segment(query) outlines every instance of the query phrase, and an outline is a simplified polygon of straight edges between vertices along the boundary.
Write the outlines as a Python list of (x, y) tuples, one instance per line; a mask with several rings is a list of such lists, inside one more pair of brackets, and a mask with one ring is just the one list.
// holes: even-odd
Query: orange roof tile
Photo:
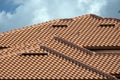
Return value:
[[(96, 15), (90, 14), (86, 15), (68, 19), (62, 19), (50, 21), (43, 23), (14, 30), (6, 32), (0, 34), (0, 79), (94, 79), (107, 79), (118, 80), (118, 79), (120, 72), (120, 36), (119, 38), (120, 32), (120, 21), (119, 19), (111, 18), (103, 18)], [(115, 74), (117, 74), (116, 78)]]

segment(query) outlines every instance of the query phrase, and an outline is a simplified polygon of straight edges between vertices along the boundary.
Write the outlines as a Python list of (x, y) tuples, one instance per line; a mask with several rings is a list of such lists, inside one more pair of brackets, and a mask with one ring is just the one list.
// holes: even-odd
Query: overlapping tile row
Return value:
[(100, 75), (96, 73), (92, 73), (94, 72), (88, 70), (81, 66), (76, 65), (69, 61), (67, 61), (54, 55), (49, 53), (49, 55), (45, 56), (20, 56), (20, 54), (11, 56), (5, 58), (1, 58), (0, 66), (2, 66), (0, 70), (1, 70), (0, 73), (1, 71), (0, 75), (0, 79), (105, 79), (107, 78), (102, 76), (104, 75)]
[[(118, 26), (119, 33), (120, 35), (120, 23), (118, 24), (119, 28)], [(118, 46), (120, 46), (120, 42), (118, 44)], [(120, 37), (119, 36), (119, 41), (120, 41)]]
[[(49, 38), (55, 35), (54, 33), (58, 33), (56, 31), (60, 32), (58, 31), (60, 30), (56, 28), (52, 28), (53, 23), (54, 24), (59, 24), (57, 23), (64, 24), (64, 22), (62, 21), (58, 21), (54, 22), (50, 23), (52, 22), (48, 22), (42, 25), (36, 25), (29, 28), (29, 27), (19, 31), (15, 31), (12, 33), (7, 34), (0, 36), (1, 40), (0, 38), (1, 45), (4, 45), (2, 44), (7, 45), (13, 46), (17, 44), (20, 45), (18, 44), (29, 42), (38, 40), (42, 40), (46, 38), (48, 39)], [(59, 29), (62, 31), (64, 28)]]
[[(71, 40), (69, 41), (74, 41), (78, 44), (84, 46), (117, 46), (119, 43), (119, 34), (118, 25), (119, 21), (116, 19), (112, 19), (96, 18), (96, 16), (94, 15), (85, 15), (77, 18), (73, 18), (73, 20), (64, 20), (66, 19), (60, 20), (54, 20), (52, 23), (52, 21), (41, 24), (36, 25), (19, 30), (14, 31), (10, 33), (10, 32), (5, 34), (1, 34), (0, 38), (0, 45), (4, 45), (3, 44), (7, 46), (7, 45), (12, 46), (16, 44), (25, 43), (25, 42), (29, 42), (37, 40), (41, 40), (45, 38), (50, 38), (55, 35), (65, 37), (65, 38)], [(101, 27), (98, 25), (106, 23), (115, 24), (115, 26), (107, 27)], [(69, 27), (65, 28), (53, 28), (52, 25), (66, 25)]]
[(111, 74), (120, 73), (120, 55), (104, 54), (106, 55), (102, 54), (104, 55), (94, 54), (92, 56), (87, 54), (87, 52), (80, 50), (76, 49), (78, 48), (72, 47), (70, 45), (66, 44), (63, 43), (65, 42), (57, 42), (56, 40), (52, 39), (53, 40), (49, 40), (42, 44), (43, 45), (47, 46), (55, 50), (68, 56), (72, 57), (72, 58), (84, 63), (91, 66), (103, 71), (104, 72), (109, 73), (107, 74)]
[[(61, 37), (63, 37), (71, 41), (77, 42), (75, 43), (83, 46), (115, 46), (119, 43), (119, 39), (118, 28), (117, 26), (113, 27), (99, 27), (99, 23), (100, 24), (105, 20), (98, 20), (88, 17), (87, 16), (85, 21), (84, 18), (82, 22), (82, 20), (78, 21), (78, 24), (77, 22), (75, 26), (75, 22), (74, 24), (71, 29), (71, 30), (68, 31), (71, 32), (67, 34), (67, 33), (62, 35)], [(74, 34), (72, 33), (77, 32), (79, 33)]]
[[(110, 52), (108, 53), (110, 54), (98, 54), (83, 47), (119, 47), (120, 45), (120, 21), (119, 19), (107, 18), (103, 18), (95, 15), (89, 14), (91, 15), (85, 15), (69, 19), (63, 19), (55, 20), (39, 24), (34, 25), (29, 27), (24, 27), (24, 28), (11, 31), (0, 34), (0, 79), (107, 79), (109, 78), (116, 79), (115, 77), (110, 74), (120, 74), (120, 58), (119, 51), (117, 55)], [(48, 50), (41, 49), (41, 45), (44, 46), (48, 47), (59, 53), (59, 55), (56, 55), (51, 52), (47, 51)], [(34, 54), (41, 53), (47, 53), (49, 54), (44, 56), (32, 55), (21, 55), (24, 53), (36, 53)], [(63, 40), (58, 40), (54, 37), (60, 38)], [(75, 64), (77, 63), (81, 63), (79, 65)]]
[(97, 69), (87, 65), (79, 61), (77, 61), (77, 60), (63, 54), (58, 52), (57, 51), (45, 46), (42, 46), (40, 47), (48, 52), (53, 53), (53, 54), (63, 58), (64, 59), (68, 60), (77, 65), (80, 66), (84, 67), (84, 68), (96, 73), (105, 77), (108, 79), (112, 79), (116, 80), (118, 79), (113, 76), (103, 72)]
[[(91, 72), (91, 75), (89, 74), (89, 71), (86, 71), (86, 69), (84, 69), (84, 67), (83, 67), (83, 70), (85, 70), (85, 71), (83, 71), (80, 69), (80, 71), (79, 71), (78, 67), (77, 70), (79, 73), (77, 74), (76, 69), (74, 73), (74, 75), (76, 74), (77, 76), (80, 76), (80, 77), (77, 77), (76, 76), (74, 77), (74, 76), (66, 77), (72, 74), (73, 75), (72, 73), (70, 74), (70, 72), (69, 75), (65, 76), (62, 75), (58, 77), (58, 76), (57, 77), (55, 76), (56, 73), (57, 75), (61, 73), (62, 74), (62, 72), (61, 72), (57, 74), (57, 71), (59, 71), (59, 69), (55, 68), (58, 67), (58, 64), (60, 65), (61, 64), (60, 62), (62, 61), (59, 62), (58, 58), (56, 58), (54, 59), (53, 56), (50, 57), (50, 56), (48, 56), (44, 58), (43, 57), (39, 59), (40, 56), (38, 57), (38, 56), (20, 56), (22, 52), (19, 51), (19, 52), (17, 53), (17, 55), (12, 55), (12, 56), (11, 55), (6, 57), (5, 58), (3, 57), (3, 58), (1, 58), (1, 66), (2, 66), (2, 69), (1, 70), (3, 70), (1, 71), (2, 76), (1, 79), (104, 79), (104, 78), (106, 79), (105, 77), (103, 77), (99, 74), (96, 75), (96, 74), (93, 74), (93, 72)], [(53, 68), (53, 65), (57, 64), (56, 67), (54, 67), (54, 68), (56, 71), (53, 70), (49, 73), (49, 71), (48, 71), (49, 69), (47, 69), (48, 68), (50, 67), (51, 70), (51, 67), (50, 66), (48, 66), (47, 62), (50, 61), (49, 59), (48, 61), (45, 60), (49, 58), (55, 61), (55, 63), (52, 65), (52, 63), (51, 62), (53, 62), (52, 60), (49, 65), (51, 64)], [(69, 69), (65, 69), (66, 66), (62, 70), (64, 72), (65, 70), (68, 70), (69, 73)], [(25, 52), (28, 52), (28, 53), (32, 51), (30, 51), (31, 49), (30, 50), (27, 50)], [(46, 62), (46, 65), (44, 64), (43, 66), (42, 63)], [(51, 76), (52, 74), (51, 72), (55, 72), (53, 73), (54, 76)], [(46, 66), (46, 69), (41, 69)], [(86, 76), (86, 74), (89, 74), (89, 77)], [(63, 65), (65, 64), (65, 65), (69, 65), (65, 63), (62, 64)], [(68, 50), (76, 50), (71, 48), (71, 49)], [(41, 64), (38, 64), (38, 62), (41, 62)], [(37, 50), (32, 50), (33, 52)], [(62, 59), (64, 61), (66, 62), (66, 60)], [(71, 70), (74, 70), (74, 68), (72, 68)], [(42, 51), (39, 48), (40, 52)], [(42, 65), (42, 68), (39, 66)], [(59, 47), (58, 46), (56, 46), (59, 49)], [(87, 54), (83, 52), (83, 54)], [(73, 54), (72, 58), (74, 58), (73, 56), (74, 56)], [(52, 55), (49, 53), (49, 55)], [(87, 55), (86, 55), (86, 58), (87, 58)], [(57, 59), (58, 61), (55, 61)], [(34, 66), (37, 65), (37, 67)], [(37, 68), (40, 67), (40, 69)], [(33, 71), (30, 71), (30, 70), (33, 70)], [(63, 74), (66, 74), (66, 73), (63, 73)], [(92, 78), (93, 75), (94, 77)], [(52, 42), (50, 42), (51, 44)], [(39, 51), (37, 51), (38, 53)], [(82, 56), (83, 58), (84, 56)], [(58, 62), (58, 64), (56, 62)], [(42, 72), (41, 70), (43, 70)], [(40, 74), (38, 75), (38, 73)], [(80, 55), (81, 53), (79, 54)], [(57, 44), (58, 45), (58, 43)], [(63, 47), (63, 46), (61, 45)], [(35, 47), (33, 49), (35, 48)], [(79, 56), (77, 55), (77, 56)], [(72, 65), (74, 65), (72, 64)], [(71, 65), (70, 66), (71, 67)], [(19, 71), (19, 70), (21, 70)], [(38, 71), (38, 70), (40, 70)], [(36, 71), (34, 72), (34, 71)], [(80, 73), (80, 72), (82, 72)], [(87, 72), (85, 73), (85, 72)], [(43, 73), (45, 73), (43, 74)], [(80, 75), (80, 74), (82, 74)], [(50, 75), (48, 76), (48, 75)], [(49, 42), (49, 41), (48, 41)], [(47, 42), (46, 43), (47, 43)], [(44, 44), (44, 43), (43, 44)], [(53, 45), (53, 44), (52, 44)], [(61, 48), (60, 48), (61, 49)], [(66, 48), (65, 48), (66, 49)], [(70, 55), (69, 55), (70, 56)], [(76, 55), (75, 55), (76, 56)], [(27, 58), (26, 58), (27, 57)], [(3, 64), (2, 64), (3, 63)], [(9, 66), (8, 66), (9, 65)], [(46, 65), (47, 65), (47, 66)], [(77, 65), (76, 65), (77, 66)], [(61, 66), (60, 66), (61, 67)], [(27, 68), (26, 68), (27, 67)], [(30, 69), (29, 69), (30, 68)], [(61, 68), (60, 68), (61, 69)], [(64, 69), (65, 69), (65, 70)], [(30, 71), (30, 72), (29, 71)], [(71, 72), (71, 71), (70, 71)], [(36, 75), (37, 74), (37, 75)], [(50, 74), (51, 74), (51, 75)], [(79, 75), (78, 75), (79, 74)], [(81, 76), (82, 75), (82, 76)], [(82, 77), (83, 76), (83, 77)], [(97, 76), (97, 77), (96, 77)]]
[[(87, 71), (83, 68), (83, 70), (80, 70), (81, 71), (81, 73), (79, 73), (79, 75), (76, 73), (76, 71), (75, 72), (76, 75), (80, 76), (80, 77), (77, 78), (76, 76), (74, 77), (74, 76), (67, 77), (66, 75), (65, 77), (62, 77), (63, 75), (59, 77), (53, 77), (53, 76), (51, 76), (50, 77), (45, 75), (45, 76), (41, 76), (40, 75), (36, 77), (34, 77), (36, 75), (32, 73), (33, 76), (30, 76), (31, 74), (28, 73), (29, 70), (31, 69), (27, 69), (24, 67), (29, 66), (29, 67), (35, 67), (35, 69), (33, 69), (33, 72), (35, 70), (35, 72), (36, 72), (36, 70), (38, 67), (35, 67), (34, 65), (38, 65), (38, 63), (35, 63), (34, 65), (30, 65), (33, 64), (34, 62), (32, 62), (32, 59), (34, 59), (34, 57), (36, 57), (35, 60), (36, 60), (36, 62), (38, 62), (42, 60), (44, 62), (44, 60), (46, 61), (45, 57), (43, 60), (42, 59), (38, 59), (38, 56), (37, 57), (36, 56), (32, 56), (32, 59), (30, 58), (31, 56), (24, 56), (22, 57), (22, 56), (20, 56), (21, 54), (26, 52), (26, 53), (29, 53), (29, 52), (45, 52), (45, 51), (43, 51), (40, 48), (38, 48), (39, 47), (39, 45), (37, 46), (35, 43), (33, 48), (33, 45), (29, 45), (30, 44), (26, 45), (26, 48), (24, 47), (20, 49), (20, 47), (17, 48), (17, 47), (15, 49), (12, 49), (10, 48), (10, 49), (7, 49), (6, 53), (4, 52), (5, 50), (3, 50), (3, 52), (0, 53), (3, 53), (3, 56), (1, 57), (1, 63), (3, 63), (3, 65), (2, 64), (0, 66), (2, 66), (2, 68), (1, 68), (1, 75), (2, 76), (1, 79), (44, 79), (45, 78), (45, 79), (104, 79), (105, 78), (106, 79), (105, 77), (101, 77), (102, 75), (101, 76), (98, 74), (97, 75), (96, 74), (94, 76), (98, 76), (98, 77), (94, 77), (93, 78), (91, 76), (93, 76), (93, 73), (91, 72), (92, 75), (89, 74), (89, 76), (88, 77), (84, 77), (84, 76), (86, 76), (87, 73), (88, 73), (89, 70)], [(43, 71), (40, 71), (40, 72), (38, 70), (39, 74), (43, 75), (44, 72), (46, 72), (46, 74), (48, 69), (43, 69)], [(26, 61), (31, 60), (32, 63), (30, 64), (29, 63), (26, 63), (26, 64), (28, 64), (28, 65), (25, 65), (25, 63), (22, 63), (22, 62), (26, 62)], [(18, 67), (22, 67), (19, 72), (19, 71)], [(46, 57), (47, 59), (49, 57), (52, 59), (50, 56)], [(42, 65), (42, 67), (45, 67), (45, 65)], [(57, 71), (52, 74), (56, 74)], [(62, 69), (63, 72), (65, 71)], [(51, 71), (52, 73), (54, 70)], [(49, 67), (48, 64), (47, 67)], [(59, 69), (56, 69), (56, 70), (59, 70)], [(69, 72), (69, 69), (68, 69), (68, 72)], [(43, 64), (41, 63), (40, 65)], [(7, 53), (7, 51), (9, 52)], [(26, 59), (26, 57), (28, 58)], [(53, 60), (55, 60), (54, 58)], [(6, 63), (7, 61), (8, 63)], [(56, 64), (55, 62), (54, 64)], [(24, 68), (26, 69), (24, 70)], [(83, 70), (85, 70), (84, 72)], [(26, 74), (28, 74), (27, 76)], [(22, 76), (20, 77), (20, 75)], [(11, 64), (14, 63), (14, 64)], [(60, 65), (60, 62), (59, 65)], [(23, 66), (20, 66), (23, 65)], [(8, 53), (10, 53), (8, 54)], [(20, 65), (20, 64), (22, 64)], [(13, 65), (11, 66), (11, 65)], [(42, 72), (40, 73), (40, 72)], [(85, 73), (85, 72), (87, 72)], [(13, 74), (15, 74), (13, 75)], [(81, 75), (83, 75), (81, 76)], [(15, 76), (17, 76), (15, 77)], [(36, 46), (35, 45), (36, 45)], [(22, 46), (21, 46), (22, 47)], [(32, 48), (31, 47), (32, 47)], [(22, 59), (21, 59), (22, 58)], [(64, 61), (64, 60), (63, 60)], [(66, 60), (65, 60), (66, 61)], [(64, 63), (65, 64), (65, 63)], [(10, 64), (10, 65), (9, 64)], [(63, 65), (63, 64), (62, 64)], [(8, 65), (9, 65), (9, 66)], [(57, 67), (57, 66), (56, 66)], [(15, 68), (16, 67), (16, 68)], [(28, 68), (28, 67), (27, 67)], [(40, 69), (41, 70), (41, 69)], [(7, 70), (7, 71), (6, 71)], [(17, 71), (16, 71), (17, 70)], [(8, 71), (8, 72), (7, 72)], [(15, 71), (15, 72), (14, 72)], [(60, 72), (61, 73), (61, 72)], [(37, 74), (37, 73), (36, 73)], [(64, 73), (65, 74), (65, 73)], [(71, 73), (72, 74), (72, 73)], [(21, 74), (22, 74), (22, 75)], [(82, 77), (83, 76), (83, 77)]]
[[(32, 52), (40, 52), (38, 51), (43, 52), (43, 50), (40, 50), (39, 45), (40, 47), (41, 41), (39, 42), (38, 40), (37, 42), (33, 41), (35, 42), (21, 44), (19, 45), (15, 45), (12, 47), (11, 47), (4, 49), (0, 50), (0, 57), (4, 57), (20, 54), (18, 53)], [(38, 43), (39, 43), (39, 44), (38, 45)]]

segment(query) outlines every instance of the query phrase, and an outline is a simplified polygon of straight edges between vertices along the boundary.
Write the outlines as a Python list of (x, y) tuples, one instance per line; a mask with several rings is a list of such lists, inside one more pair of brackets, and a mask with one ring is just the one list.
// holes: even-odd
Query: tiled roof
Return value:
[[(0, 38), (0, 45), (6, 45), (13, 46), (21, 43), (30, 42), (42, 39), (42, 40), (46, 38), (52, 38), (52, 36), (58, 35), (66, 38), (67, 39), (72, 40), (70, 41), (75, 41), (77, 44), (85, 46), (117, 46), (119, 42), (119, 23), (120, 21), (116, 20), (118, 19), (109, 19), (104, 18), (100, 19), (99, 18), (95, 18), (94, 15), (83, 15), (85, 16), (76, 17), (78, 18), (73, 18), (73, 20), (56, 20), (40, 24), (36, 25), (35, 25), (21, 29), (19, 29), (11, 31), (1, 34)], [(51, 26), (56, 24), (59, 25), (64, 25), (62, 24), (69, 26), (66, 28), (54, 28)], [(107, 24), (105, 23), (115, 24), (115, 26), (108, 27), (104, 26), (98, 26), (101, 24)], [(31, 35), (33, 36), (28, 36)], [(51, 32), (52, 30), (52, 34)], [(19, 35), (21, 36), (18, 36)]]
[(6, 32), (0, 34), (0, 79), (94, 79), (108, 79), (117, 80), (119, 76), (117, 77), (114, 76), (115, 74), (120, 75), (120, 36), (119, 38), (120, 32), (120, 21), (119, 19), (111, 18), (104, 18), (91, 14), (87, 14), (89, 15), (85, 15), (73, 18), (67, 19), (63, 19), (55, 20), (43, 23), (14, 30)]

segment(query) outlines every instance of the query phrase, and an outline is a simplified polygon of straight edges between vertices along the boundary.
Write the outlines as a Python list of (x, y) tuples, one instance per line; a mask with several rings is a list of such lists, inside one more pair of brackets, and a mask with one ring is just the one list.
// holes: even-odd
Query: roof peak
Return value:
[(103, 19), (103, 17), (93, 14), (87, 14), (84, 16), (89, 16), (92, 17), (97, 18), (100, 19), (98, 18)]
[(82, 15), (74, 18), (85, 17), (92, 17), (98, 19), (105, 19), (103, 17), (93, 14), (84, 14), (86, 15)]
[(82, 15), (74, 18), (72, 19), (79, 19), (81, 17), (88, 17), (93, 18), (100, 19), (104, 20), (102, 19), (107, 19), (114, 20), (119, 22), (120, 20), (119, 18), (114, 18), (108, 17), (104, 17), (94, 14), (84, 14), (86, 15)]
[(87, 14), (82, 16), (86, 16), (91, 17), (98, 19), (112, 19), (118, 21), (120, 21), (120, 19), (118, 18), (105, 17), (102, 17), (98, 15), (94, 14)]
[(56, 19), (52, 20), (40, 23), (31, 25), (32, 26), (27, 26), (20, 28), (14, 29), (9, 31), (3, 32), (1, 33), (0, 31), (0, 35), (2, 35), (12, 33), (16, 31), (26, 30), (24, 29), (28, 28), (33, 27), (37, 25), (41, 25), (49, 22), (58, 21), (70, 21), (78, 19), (82, 17), (88, 17), (98, 19), (100, 20), (105, 19), (116, 20), (114, 21), (120, 22), (120, 19), (119, 18), (115, 18), (103, 17), (99, 16), (95, 14), (87, 14), (79, 16), (71, 18), (70, 18)]

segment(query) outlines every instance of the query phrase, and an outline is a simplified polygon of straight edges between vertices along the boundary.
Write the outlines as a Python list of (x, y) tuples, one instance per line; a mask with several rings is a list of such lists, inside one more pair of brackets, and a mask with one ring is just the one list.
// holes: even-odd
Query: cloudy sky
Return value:
[(90, 14), (90, 13), (105, 17), (111, 17), (120, 18), (120, 0), (0, 0), (0, 32), (2, 32), (18, 28), (25, 26), (39, 23), (44, 22), (50, 20), (62, 18), (67, 18), (74, 17), (86, 14)]

